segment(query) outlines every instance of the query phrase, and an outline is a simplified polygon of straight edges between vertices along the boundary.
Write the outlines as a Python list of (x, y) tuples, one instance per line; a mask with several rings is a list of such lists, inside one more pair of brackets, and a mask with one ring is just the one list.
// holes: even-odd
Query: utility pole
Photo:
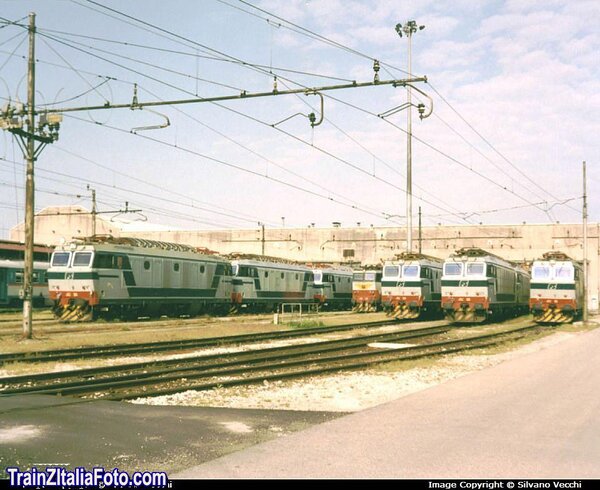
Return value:
[(92, 188), (91, 188), (88, 183), (87, 188), (89, 190), (91, 190), (92, 196), (92, 213), (91, 211), (92, 217), (92, 236), (96, 236), (96, 217), (97, 213), (96, 200), (96, 190)]
[[(62, 118), (59, 114), (38, 114), (35, 108), (35, 13), (29, 13), (28, 38), (29, 36), (27, 107), (26, 111), (19, 105), (13, 106), (9, 103), (0, 113), (0, 127), (14, 134), (26, 160), (25, 237), (23, 288), (20, 294), (23, 300), (23, 337), (27, 339), (32, 338), (33, 261), (34, 235), (34, 206), (35, 202), (34, 169), (35, 162), (44, 147), (58, 139), (58, 132)], [(38, 124), (36, 128), (36, 115)]]
[(261, 226), (261, 255), (265, 256), (265, 224), (261, 222), (257, 223)]
[(587, 226), (588, 212), (587, 207), (586, 174), (586, 162), (583, 160), (583, 280), (584, 285), (583, 290), (583, 321), (585, 324), (588, 320), (588, 263), (587, 230)]
[[(407, 232), (407, 251), (412, 252), (412, 86), (407, 83), (407, 105), (408, 109), (407, 114), (407, 173), (406, 196)], [(412, 35), (418, 31), (426, 27), (422, 25), (418, 27), (416, 21), (410, 20), (403, 27), (400, 23), (396, 27), (397, 32), (402, 38), (402, 32), (406, 35), (408, 42), (408, 76), (410, 77), (412, 72), (411, 59), (411, 45)]]
[(29, 49), (28, 72), (28, 100), (27, 123), (26, 159), (27, 163), (26, 170), (26, 195), (25, 228), (24, 276), (23, 283), (23, 338), (32, 339), (32, 303), (33, 289), (32, 285), (33, 273), (34, 224), (34, 197), (35, 191), (34, 182), (35, 142), (34, 138), (35, 124), (35, 13), (29, 13)]
[(418, 251), (420, 255), (422, 252), (422, 225), (421, 216), (422, 218), (421, 211), (421, 206), (419, 206), (418, 209)]

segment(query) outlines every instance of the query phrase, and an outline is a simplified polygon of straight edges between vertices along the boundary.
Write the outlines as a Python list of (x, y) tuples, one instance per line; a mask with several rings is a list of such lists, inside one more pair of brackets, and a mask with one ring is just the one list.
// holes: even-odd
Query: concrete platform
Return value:
[(306, 430), (234, 453), (174, 475), (180, 478), (329, 478), (333, 477), (384, 478), (600, 478), (600, 328), (581, 334), (545, 349), (380, 406), (311, 427)]
[(116, 467), (127, 471), (146, 470), (166, 471), (169, 475), (199, 462), (212, 460), (230, 452), (239, 450), (340, 416), (340, 413), (230, 409), (222, 408), (176, 407), (137, 405), (122, 402), (96, 401), (83, 402), (75, 398), (36, 395), (0, 398), (0, 478), (7, 466), (29, 467), (33, 465), (39, 468), (51, 465), (64, 465), (71, 470), (80, 465), (89, 469), (96, 466), (112, 469)]

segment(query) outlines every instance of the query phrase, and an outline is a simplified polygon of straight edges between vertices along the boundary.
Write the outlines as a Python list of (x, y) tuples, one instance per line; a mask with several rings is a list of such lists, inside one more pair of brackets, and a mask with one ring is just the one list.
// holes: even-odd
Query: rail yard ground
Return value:
[[(328, 411), (356, 411), (396, 398), (498, 363), (502, 361), (570, 337), (595, 325), (590, 326), (574, 325), (541, 328), (500, 344), (457, 354), (388, 362), (363, 369), (290, 380), (265, 381), (261, 384), (215, 388), (201, 391), (189, 390), (169, 395), (135, 399), (138, 404)], [(209, 317), (147, 321), (63, 325), (54, 323), (39, 326), (37, 339), (22, 342), (17, 334), (0, 335), (0, 352), (34, 352), (47, 350), (145, 342), (167, 341), (300, 329), (284, 325), (272, 325), (273, 315), (245, 315), (226, 317)], [(300, 328), (308, 337), (190, 349), (179, 352), (116, 355), (105, 358), (87, 358), (41, 363), (23, 361), (7, 362), (0, 368), (0, 376), (14, 376), (48, 372), (59, 372), (116, 365), (187, 358), (194, 356), (223, 354), (324, 341), (373, 333), (372, 329), (360, 328), (347, 332), (338, 332), (309, 337), (312, 327)], [(507, 330), (530, 323), (528, 316), (494, 324), (457, 327), (439, 335), (441, 340), (451, 340), (463, 337)], [(337, 312), (321, 314), (315, 322), (324, 325), (360, 323), (386, 319), (383, 313), (357, 314)], [(442, 319), (427, 322), (399, 323), (395, 325), (378, 327), (375, 331), (384, 334), (400, 327), (413, 328), (446, 324)], [(16, 327), (12, 323), (13, 314), (5, 314), (4, 324), (0, 324), (0, 334)], [(399, 344), (404, 347), (419, 345), (420, 339), (412, 339)], [(382, 351), (390, 346), (383, 344)]]
[[(0, 462), (29, 464), (49, 461), (54, 453), (71, 465), (96, 465), (134, 469), (161, 469), (174, 472), (343, 415), (387, 402), (536, 351), (547, 349), (579, 336), (599, 325), (597, 316), (586, 326), (579, 324), (536, 329), (495, 345), (455, 354), (376, 364), (369, 368), (282, 381), (272, 381), (244, 386), (218, 387), (203, 391), (184, 391), (170, 395), (135, 399), (133, 404), (43, 395), (21, 395), (0, 399), (0, 413), (4, 414), (0, 428), (0, 439), (8, 443), (0, 453)], [(12, 333), (0, 336), (0, 352), (32, 352), (49, 349), (234, 335), (242, 333), (276, 331), (299, 328), (272, 324), (272, 315), (248, 315), (219, 318), (172, 319), (149, 322), (60, 325), (53, 323), (38, 326), (36, 340), (21, 341), (9, 316), (0, 317), (0, 331)], [(174, 353), (158, 353), (44, 363), (14, 362), (0, 367), (0, 376), (24, 375), (44, 371), (58, 371), (199, 355), (221, 353), (337, 339), (350, 334), (344, 331), (308, 338), (286, 339), (242, 345), (227, 345)], [(513, 329), (531, 323), (527, 316), (497, 324), (465, 326), (439, 334), (443, 340)], [(323, 313), (315, 323), (330, 325), (354, 322), (361, 323), (385, 319), (384, 314)], [(427, 322), (399, 323), (408, 329), (445, 324), (442, 319)], [(352, 335), (373, 334), (373, 329), (359, 328), (351, 331)], [(419, 344), (420, 338), (398, 342), (403, 346)], [(53, 439), (57, 441), (44, 450), (39, 441)], [(397, 326), (377, 326), (377, 332), (388, 332)], [(114, 429), (103, 428), (102, 424), (110, 425), (112, 419), (119, 420)], [(78, 438), (80, 428), (85, 426), (86, 442)]]

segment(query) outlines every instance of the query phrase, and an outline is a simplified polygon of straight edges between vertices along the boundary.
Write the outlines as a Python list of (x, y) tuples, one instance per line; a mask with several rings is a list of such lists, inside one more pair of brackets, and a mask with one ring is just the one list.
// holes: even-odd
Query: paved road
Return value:
[(0, 478), (7, 466), (29, 467), (34, 464), (37, 468), (60, 464), (71, 470), (79, 466), (90, 469), (95, 466), (133, 471), (166, 471), (169, 475), (202, 461), (208, 461), (234, 451), (340, 416), (334, 413), (213, 408), (134, 405), (129, 403), (102, 401), (82, 402), (75, 398), (36, 395), (0, 398)]
[(600, 328), (576, 336), (545, 349), (374, 408), (321, 424), (283, 438), (270, 441), (198, 466), (174, 476), (182, 478), (243, 477), (260, 477), (460, 478), (600, 478)]

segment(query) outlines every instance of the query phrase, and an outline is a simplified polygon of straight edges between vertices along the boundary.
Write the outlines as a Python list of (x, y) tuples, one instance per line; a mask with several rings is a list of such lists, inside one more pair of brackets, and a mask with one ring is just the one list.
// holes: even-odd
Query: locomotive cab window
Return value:
[(383, 272), (383, 276), (385, 277), (389, 277), (394, 278), (399, 277), (400, 273), (400, 267), (398, 266), (385, 266)]
[(70, 252), (55, 252), (52, 257), (51, 266), (54, 267), (66, 267), (68, 264), (70, 256)]
[(574, 275), (573, 268), (570, 263), (557, 263), (554, 270), (555, 272), (555, 277), (558, 279), (568, 279), (572, 280)]
[(460, 276), (462, 273), (462, 263), (450, 262), (445, 264), (444, 265), (444, 275), (449, 275)]
[(469, 276), (480, 276), (484, 275), (485, 271), (485, 265), (482, 263), (468, 263), (466, 267), (466, 275)]
[(405, 277), (413, 277), (411, 278), (419, 277), (419, 266), (417, 265), (405, 265), (404, 267), (403, 265), (402, 276)]
[(76, 252), (74, 255), (73, 262), (73, 266), (89, 266), (91, 262), (92, 257), (92, 253), (90, 252)]
[(537, 265), (533, 267), (532, 273), (532, 277), (535, 279), (549, 279), (550, 277), (550, 267), (545, 265)]

